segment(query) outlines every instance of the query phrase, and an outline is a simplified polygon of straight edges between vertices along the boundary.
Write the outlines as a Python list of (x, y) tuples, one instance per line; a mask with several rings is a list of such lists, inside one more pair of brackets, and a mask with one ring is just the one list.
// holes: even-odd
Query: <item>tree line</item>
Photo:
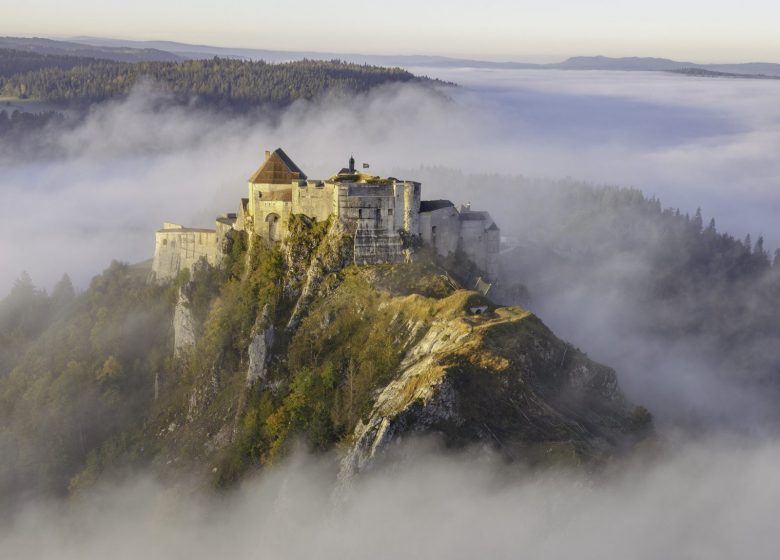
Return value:
[(15, 75), (38, 71), (47, 68), (55, 68), (63, 70), (68, 70), (74, 67), (92, 64), (99, 61), (97, 59), (85, 57), (68, 55), (53, 55), (10, 49), (6, 49), (0, 48), (0, 78), (7, 78)]
[(412, 74), (399, 68), (388, 68), (348, 63), (337, 60), (325, 61), (305, 60), (276, 64), (263, 62), (216, 58), (178, 62), (153, 62), (123, 63), (95, 61), (70, 67), (64, 62), (46, 67), (0, 77), (0, 95), (76, 104), (92, 103), (127, 95), (135, 85), (145, 79), (157, 84), (178, 99), (188, 101), (194, 98), (207, 105), (243, 110), (264, 105), (285, 106), (299, 99), (312, 99), (328, 91), (359, 93), (389, 82), (408, 82), (418, 79)]
[(780, 393), (780, 321), (780, 250), (769, 251), (762, 236), (746, 235), (740, 238), (718, 230), (715, 219), (706, 219), (699, 208), (692, 215), (673, 208), (663, 208), (658, 198), (646, 196), (636, 188), (597, 187), (569, 182), (544, 190), (523, 188), (524, 200), (531, 211), (523, 215), (525, 235), (534, 239), (534, 245), (548, 251), (541, 256), (523, 260), (524, 250), (517, 250), (518, 265), (513, 265), (516, 278), (536, 284), (538, 301), (551, 301), (576, 289), (591, 294), (592, 299), (607, 294), (618, 295), (621, 306), (619, 313), (626, 322), (624, 329), (661, 344), (679, 344), (684, 341), (687, 348), (727, 376), (739, 377), (747, 384), (759, 384)]

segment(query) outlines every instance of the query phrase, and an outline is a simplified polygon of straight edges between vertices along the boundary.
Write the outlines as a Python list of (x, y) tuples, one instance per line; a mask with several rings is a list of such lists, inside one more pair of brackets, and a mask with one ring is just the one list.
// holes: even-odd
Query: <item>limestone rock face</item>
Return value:
[(317, 295), (323, 280), (327, 274), (338, 271), (345, 267), (353, 259), (352, 246), (354, 233), (348, 224), (340, 220), (334, 220), (322, 244), (314, 254), (304, 276), (303, 288), (286, 327), (288, 331), (294, 331), (305, 314), (312, 299)]
[(179, 356), (188, 348), (195, 344), (195, 329), (194, 320), (190, 306), (189, 291), (186, 286), (182, 286), (179, 290), (178, 300), (175, 307), (173, 320), (174, 338), (174, 355)]
[[(189, 280), (179, 288), (178, 297), (174, 312), (173, 324), (174, 334), (174, 357), (180, 357), (184, 351), (194, 345), (196, 340), (196, 326), (194, 317), (192, 311), (192, 293), (195, 288), (195, 284), (193, 280)], [(192, 276), (207, 269), (211, 266), (205, 258), (201, 258), (194, 262), (191, 268)]]
[(652, 427), (647, 411), (628, 402), (619, 390), (614, 371), (591, 361), (577, 350), (554, 336), (535, 316), (519, 308), (499, 308), (485, 316), (456, 316), (433, 322), (427, 332), (406, 354), (397, 377), (380, 392), (366, 421), (358, 422), (351, 439), (353, 443), (342, 461), (341, 478), (345, 480), (371, 466), (379, 454), (394, 441), (414, 433), (433, 432), (442, 435), (447, 446), (459, 446), (480, 443), (493, 447), (509, 458), (535, 460), (546, 455), (578, 462), (610, 455), (623, 443), (638, 439)]
[(248, 350), (248, 354), (249, 364), (247, 374), (247, 385), (251, 385), (260, 380), (261, 382), (265, 380), (267, 373), (267, 367), (271, 354), (274, 338), (274, 329), (271, 318), (269, 305), (266, 304), (257, 319), (253, 331), (253, 335)]

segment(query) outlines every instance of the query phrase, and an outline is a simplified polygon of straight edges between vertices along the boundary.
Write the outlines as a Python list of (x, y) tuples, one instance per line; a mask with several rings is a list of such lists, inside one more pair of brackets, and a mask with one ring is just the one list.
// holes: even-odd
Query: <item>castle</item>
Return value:
[(317, 221), (326, 221), (331, 215), (352, 226), (354, 232), (354, 261), (357, 265), (404, 262), (405, 248), (411, 240), (420, 240), (441, 257), (447, 257), (459, 252), (466, 256), (489, 282), (497, 278), (500, 230), (487, 212), (470, 210), (470, 206), (455, 207), (449, 200), (421, 201), (421, 183), (379, 177), (356, 171), (354, 158), (350, 158), (348, 167), (326, 180), (311, 180), (280, 148), (266, 153), (263, 165), (248, 179), (248, 198), (242, 198), (237, 213), (224, 214), (216, 219), (215, 229), (190, 228), (167, 221), (157, 233), (152, 273), (158, 281), (169, 280), (202, 258), (212, 265), (218, 265), (224, 255), (233, 231), (244, 231), (272, 242), (282, 241), (288, 234), (289, 218), (294, 214), (303, 214)]

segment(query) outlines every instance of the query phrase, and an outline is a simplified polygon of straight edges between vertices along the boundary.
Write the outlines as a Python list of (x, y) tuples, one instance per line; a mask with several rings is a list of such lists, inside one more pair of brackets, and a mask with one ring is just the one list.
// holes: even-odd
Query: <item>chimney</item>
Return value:
[(266, 150), (265, 152), (265, 156), (266, 160), (270, 157), (271, 153), (269, 150)]
[(355, 160), (353, 156), (351, 156), (349, 160), (349, 171), (352, 175), (353, 174), (355, 173)]

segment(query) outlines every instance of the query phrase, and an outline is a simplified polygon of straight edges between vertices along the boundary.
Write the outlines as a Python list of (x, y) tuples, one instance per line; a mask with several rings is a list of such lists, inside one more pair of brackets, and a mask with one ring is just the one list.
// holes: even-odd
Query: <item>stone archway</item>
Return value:
[(275, 213), (271, 213), (266, 216), (265, 221), (267, 224), (268, 232), (268, 236), (269, 240), (274, 241), (278, 241), (278, 229), (279, 215)]

